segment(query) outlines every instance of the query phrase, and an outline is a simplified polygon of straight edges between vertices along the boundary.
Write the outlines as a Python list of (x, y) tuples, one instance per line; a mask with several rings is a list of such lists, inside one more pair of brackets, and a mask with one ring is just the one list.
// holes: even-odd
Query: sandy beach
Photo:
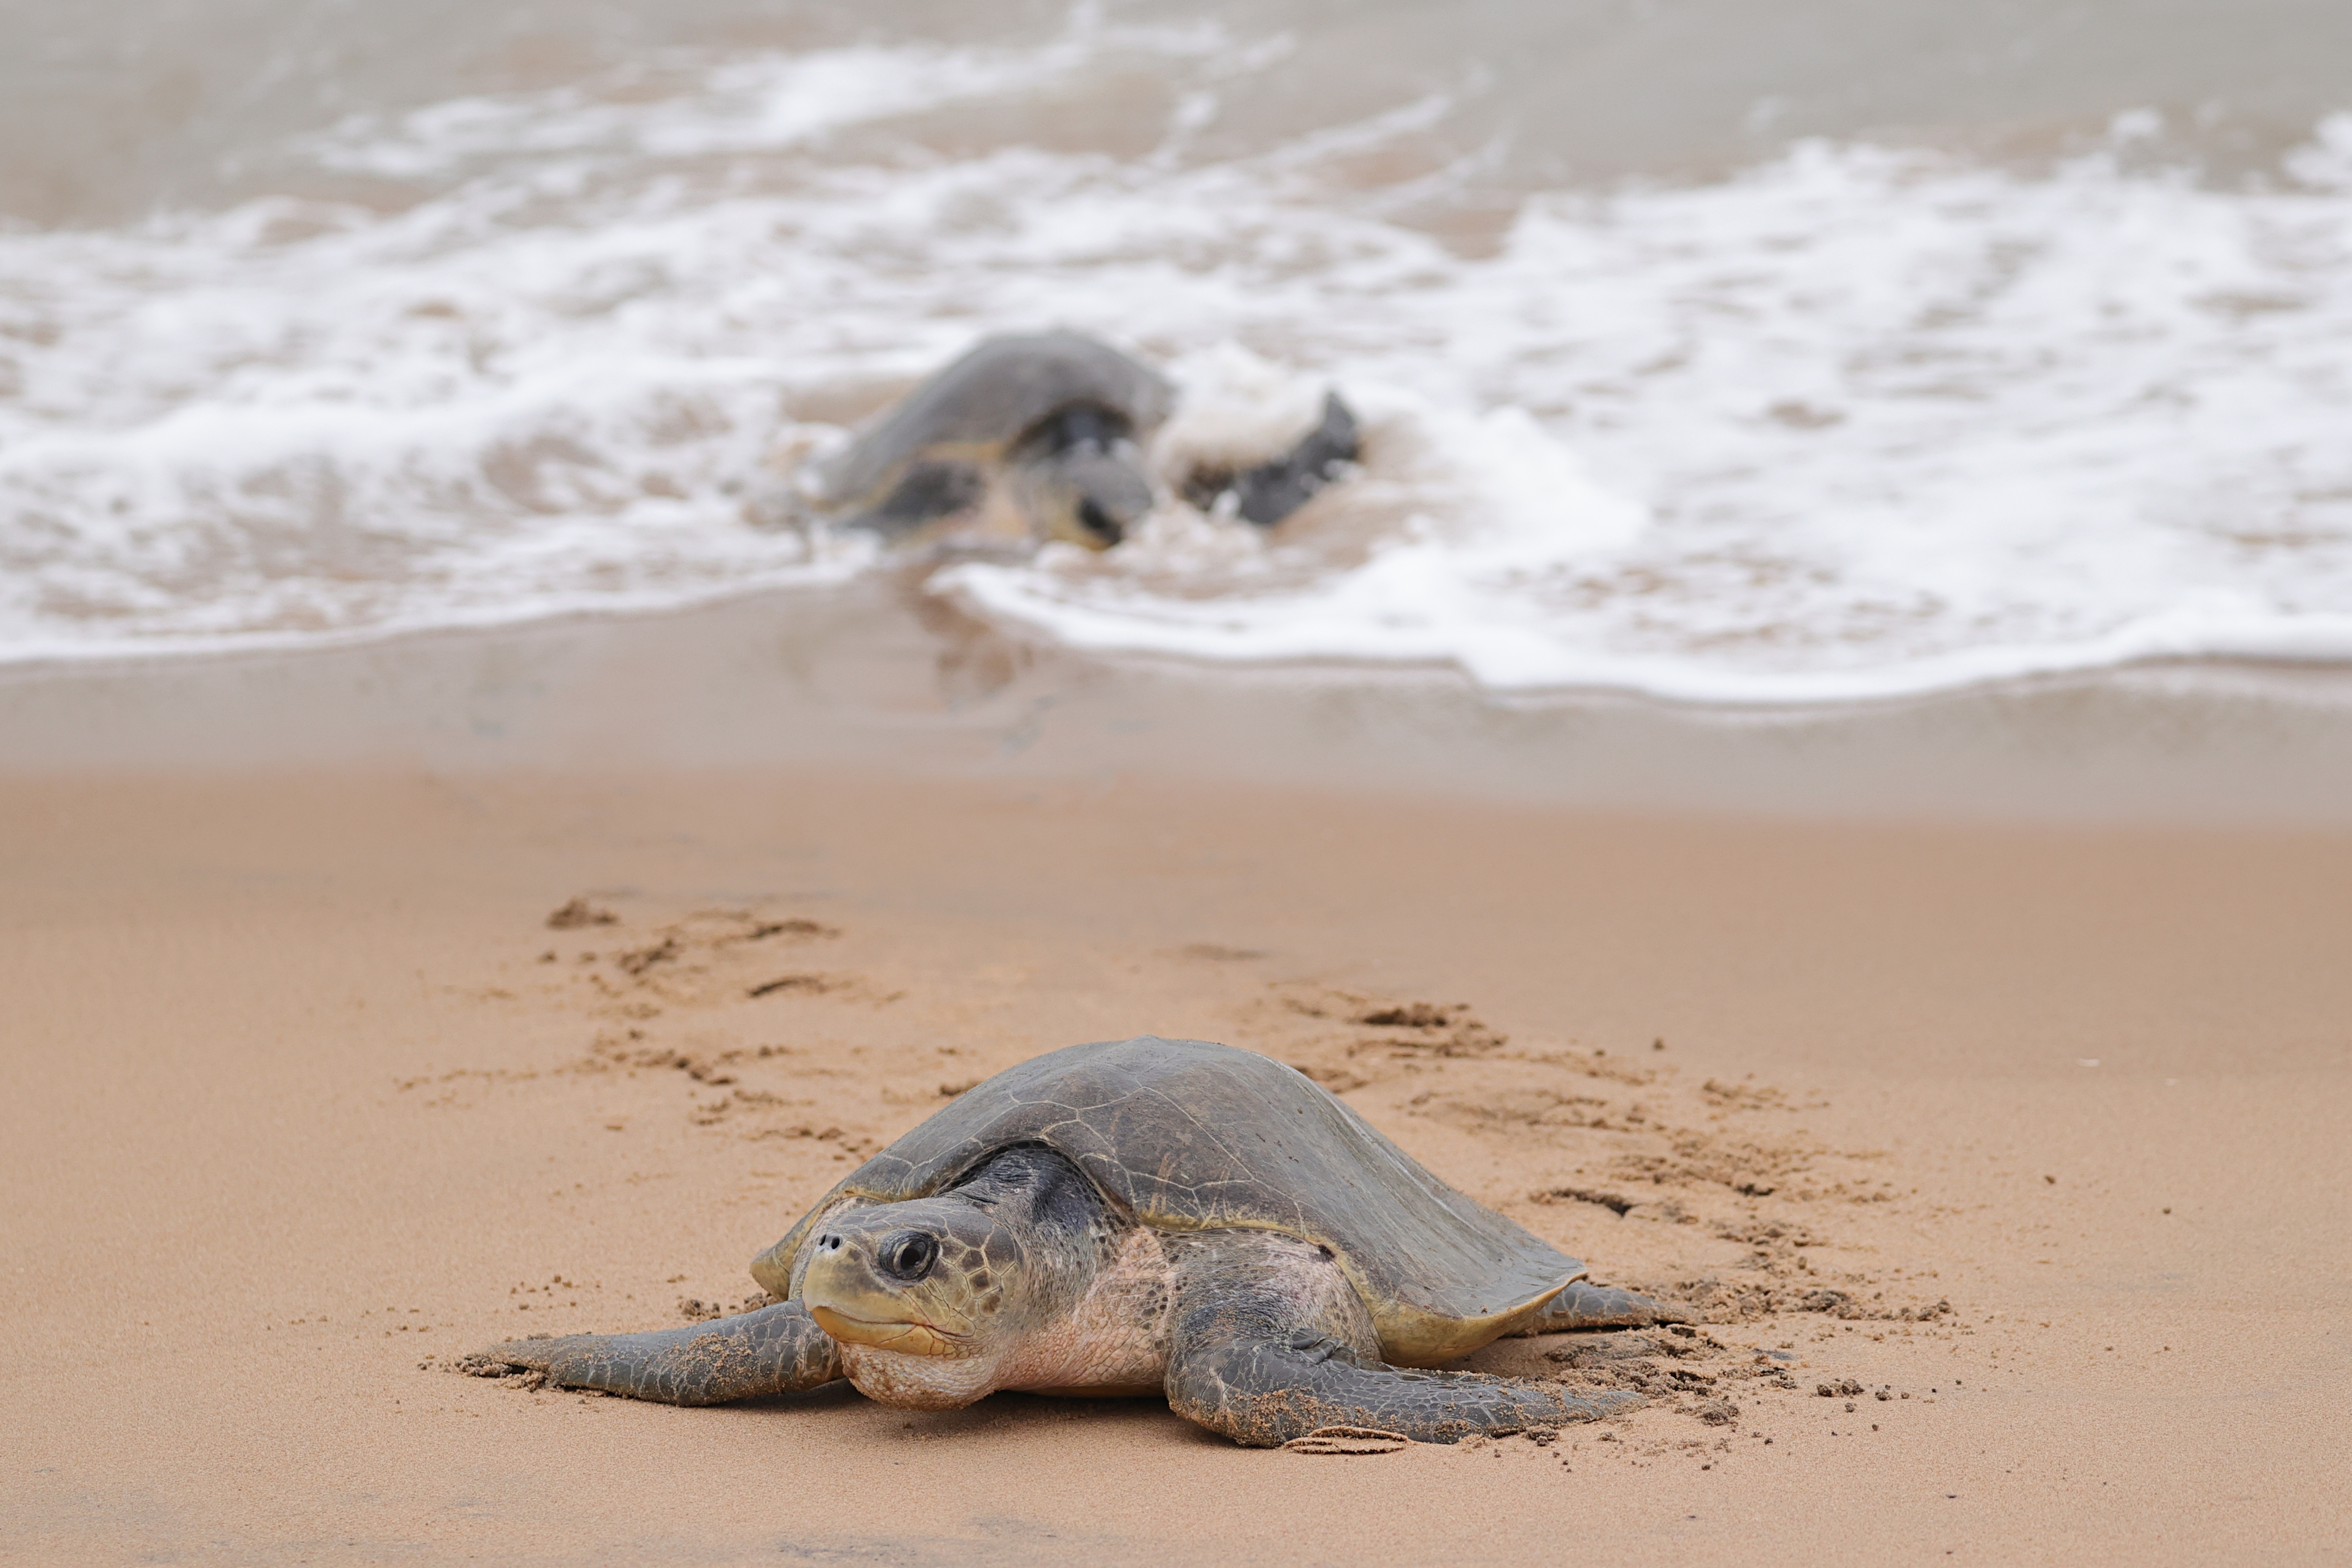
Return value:
[[(0, 1555), (12, 1562), (1528, 1562), (1572, 1552), (1609, 1562), (2335, 1561), (2352, 1547), (2352, 841), (2339, 826), (1807, 818), (1502, 799), (1360, 778), (1279, 782), (1120, 764), (910, 769), (880, 753), (653, 765), (629, 749), (458, 767), (406, 757), (93, 767), (56, 743), (0, 782), (0, 905), (9, 1013), (0, 1123), (16, 1390), (0, 1492)], [(848, 1167), (980, 1078), (1045, 1049), (1147, 1032), (1223, 1040), (1298, 1065), (1454, 1184), (1623, 1282), (1695, 1303), (1699, 1332), (1620, 1338), (1654, 1396), (1629, 1418), (1529, 1437), (1340, 1458), (1236, 1449), (1149, 1402), (996, 1396), (954, 1415), (899, 1413), (846, 1389), (698, 1412), (517, 1387), (449, 1371), (463, 1353), (515, 1333), (661, 1327), (755, 1292), (744, 1267)], [(1601, 1354), (1584, 1337), (1504, 1342), (1474, 1365), (1559, 1377)]]
[[(0, 1322), (17, 1352), (0, 1409), (0, 1564), (1475, 1564), (2352, 1563), (2352, 36), (2345, 0), (1332, 4), (1326, 0), (26, 0), (0, 16)], [(1349, 1454), (1243, 1449), (1152, 1398), (1002, 1394), (938, 1414), (826, 1388), (698, 1410), (564, 1391), (478, 1353), (518, 1338), (677, 1329), (763, 1303), (749, 1268), (845, 1175), (994, 1074), (1050, 1050), (1148, 1035), (1222, 1042), (1295, 1067), (1460, 1191), (1691, 1322), (1496, 1342), (1468, 1368), (1641, 1400), (1604, 1420)], [(1092, 1328), (1025, 1342), (1003, 1381), (1159, 1386)], [(1165, 1301), (1141, 1237), (1090, 1302)], [(961, 1331), (824, 1300), (844, 1335)], [(1447, 1312), (1503, 1307), (1467, 1264)], [(1467, 1342), (1390, 1331), (1384, 1355)]]

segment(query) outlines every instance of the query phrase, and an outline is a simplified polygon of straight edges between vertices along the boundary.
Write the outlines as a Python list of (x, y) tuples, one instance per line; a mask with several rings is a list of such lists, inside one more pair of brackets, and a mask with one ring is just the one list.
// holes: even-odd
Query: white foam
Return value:
[(1273, 363), (1228, 341), (1184, 355), (1168, 369), (1184, 393), (1173, 415), (1153, 441), (1152, 458), (1166, 483), (1181, 487), (1185, 477), (1198, 469), (1232, 470), (1260, 464), (1280, 456), (1318, 424), (1327, 387), (1314, 378)]
[[(956, 569), (940, 589), (1078, 644), (1214, 659), (1444, 660), (1501, 689), (1591, 685), (1722, 701), (1842, 700), (2155, 657), (2352, 658), (2352, 118), (2327, 121), (2269, 188), (2220, 191), (2095, 157), (2031, 174), (1916, 153), (1819, 144), (1717, 184), (1532, 196), (1492, 252), (1462, 254), (1384, 214), (1443, 198), (1444, 173), (1362, 188), (1368, 158), (1427, 129), (1439, 100), (1234, 157), (1202, 154), (1203, 127), (1282, 43), (1081, 22), (1033, 50), (865, 46), (820, 53), (661, 61), (637, 79), (349, 121), (310, 145), (322, 163), (440, 182), (440, 193), (392, 214), (278, 201), (103, 232), (0, 234), (0, 659), (297, 641), (839, 580), (861, 556), (744, 521), (769, 453), (835, 437), (815, 409), (941, 364), (984, 332), (1060, 325), (1102, 333), (1170, 365), (1189, 394), (1165, 457), (1274, 449), (1336, 384), (1366, 419), (1366, 471), (1270, 538), (1167, 508), (1118, 552)], [(1172, 83), (1164, 142), (1145, 158), (881, 142), (835, 154), (835, 132), (1049, 93), (1119, 60)]]

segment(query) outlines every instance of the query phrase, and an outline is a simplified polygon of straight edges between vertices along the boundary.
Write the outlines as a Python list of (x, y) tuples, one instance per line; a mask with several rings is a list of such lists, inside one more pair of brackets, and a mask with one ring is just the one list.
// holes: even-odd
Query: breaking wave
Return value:
[[(761, 526), (758, 500), (791, 462), (987, 332), (1060, 325), (1099, 333), (1171, 368), (1192, 419), (1240, 421), (1340, 388), (1365, 418), (1364, 470), (1269, 536), (1168, 504), (1127, 547), (942, 570), (932, 590), (1076, 645), (1206, 659), (1451, 663), (1491, 689), (1612, 688), (1704, 701), (1843, 700), (2155, 658), (2352, 658), (2352, 117), (2326, 121), (2267, 184), (2221, 190), (2135, 159), (2153, 117), (2125, 116), (2103, 150), (2032, 170), (1871, 145), (1811, 143), (1721, 180), (1521, 193), (1500, 223), (1448, 203), (1479, 171), (1413, 155), (1444, 96), (1263, 147), (1210, 153), (1221, 107), (1293, 43), (1197, 26), (1118, 27), (1086, 18), (1024, 50), (877, 46), (726, 59), (679, 56), (573, 87), (346, 120), (296, 149), (319, 168), (407, 184), (407, 198), (365, 205), (276, 199), (107, 229), (0, 232), (0, 660), (305, 643), (845, 581), (873, 565), (866, 543)], [(1123, 69), (1170, 85), (1150, 146), (1124, 157), (980, 130), (1078, 79)]]

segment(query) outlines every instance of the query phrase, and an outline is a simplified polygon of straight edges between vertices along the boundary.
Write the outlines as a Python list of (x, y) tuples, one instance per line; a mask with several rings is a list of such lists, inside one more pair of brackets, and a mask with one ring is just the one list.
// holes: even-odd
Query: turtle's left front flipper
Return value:
[(818, 1327), (803, 1303), (795, 1300), (730, 1318), (669, 1330), (623, 1335), (578, 1335), (504, 1342), (480, 1353), (480, 1363), (542, 1371), (552, 1384), (683, 1405), (705, 1405), (762, 1395), (811, 1389), (843, 1376), (835, 1342)]

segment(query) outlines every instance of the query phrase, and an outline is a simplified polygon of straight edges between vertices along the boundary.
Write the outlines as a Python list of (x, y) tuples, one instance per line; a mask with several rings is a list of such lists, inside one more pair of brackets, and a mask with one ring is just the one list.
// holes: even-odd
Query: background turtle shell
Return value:
[(843, 1195), (887, 1203), (939, 1192), (992, 1152), (1016, 1143), (1043, 1143), (1061, 1152), (1141, 1223), (1169, 1230), (1250, 1227), (1281, 1231), (1331, 1248), (1367, 1304), (1391, 1363), (1428, 1366), (1467, 1353), (1529, 1320), (1559, 1289), (1585, 1272), (1581, 1264), (1446, 1185), (1320, 1086), (1273, 1058), (1216, 1044), (1148, 1037), (1072, 1047), (1031, 1059), (979, 1084), (853, 1172), (757, 1264), (762, 1281), (789, 1279), (793, 1260), (812, 1225)]
[(1160, 374), (1098, 341), (1068, 331), (989, 338), (928, 380), (820, 468), (820, 484), (830, 506), (877, 505), (899, 475), (919, 459), (992, 462), (1012, 443), (1057, 411), (1077, 405), (1097, 405), (1124, 418), (1139, 443), (1164, 423), (1173, 405), (1173, 388)]

